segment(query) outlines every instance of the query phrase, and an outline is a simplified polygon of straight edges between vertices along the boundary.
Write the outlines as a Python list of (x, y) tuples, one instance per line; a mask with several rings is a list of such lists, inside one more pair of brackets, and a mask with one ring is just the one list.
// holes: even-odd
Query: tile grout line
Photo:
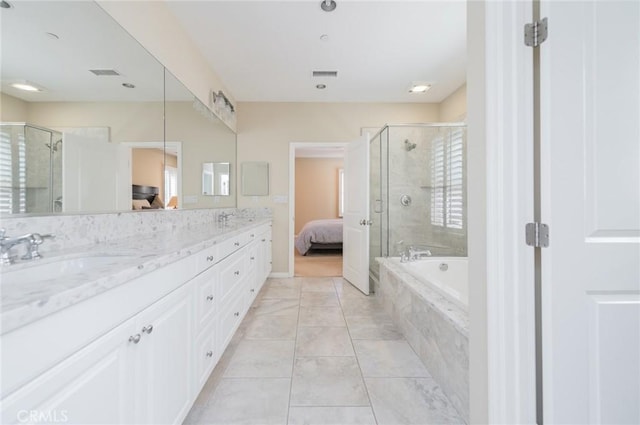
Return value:
[[(303, 281), (300, 284), (300, 290), (298, 296), (298, 312), (295, 331), (295, 335), (292, 360), (291, 371), (290, 384), (289, 393), (289, 397), (287, 409), (286, 422), (288, 425), (290, 418), (291, 404), (293, 383), (294, 373), (296, 358), (296, 350), (298, 338), (298, 331), (300, 319), (301, 309), (301, 305), (302, 287)], [(296, 277), (291, 278), (295, 281)]]
[[(377, 418), (369, 392), (362, 369), (353, 341), (349, 327), (347, 325), (347, 330), (358, 367), (360, 371), (364, 388), (367, 395), (367, 398), (369, 402), (369, 406), (371, 410), (375, 423), (378, 424)], [(338, 296), (341, 310), (346, 324), (346, 316), (345, 318), (342, 302), (342, 298)], [(334, 282), (334, 289), (335, 287), (335, 280)], [(344, 285), (344, 281), (342, 284)], [(336, 291), (337, 294), (337, 288)]]

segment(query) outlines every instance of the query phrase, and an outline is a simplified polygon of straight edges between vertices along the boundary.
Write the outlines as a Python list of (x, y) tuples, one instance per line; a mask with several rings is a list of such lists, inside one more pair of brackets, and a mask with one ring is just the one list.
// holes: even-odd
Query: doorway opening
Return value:
[(345, 143), (290, 143), (290, 178), (289, 271), (289, 276), (327, 276), (338, 277), (342, 276), (342, 251), (343, 247), (342, 234), (342, 210), (344, 191), (343, 177), (345, 148)]

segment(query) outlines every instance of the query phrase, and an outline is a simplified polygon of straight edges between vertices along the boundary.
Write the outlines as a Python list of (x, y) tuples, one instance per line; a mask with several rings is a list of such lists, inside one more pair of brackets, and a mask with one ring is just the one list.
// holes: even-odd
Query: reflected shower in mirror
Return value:
[[(1, 9), (1, 73), (2, 79), (0, 121), (7, 130), (6, 123), (26, 123), (24, 141), (18, 142), (2, 137), (1, 191), (3, 199), (0, 214), (32, 213), (129, 211), (132, 207), (132, 149), (127, 143), (156, 142), (164, 143), (163, 127), (164, 67), (94, 2), (13, 2), (10, 9)], [(30, 81), (37, 91), (22, 91), (12, 84), (17, 81)], [(21, 181), (20, 175), (10, 171), (22, 167), (27, 180)], [(162, 183), (162, 166), (158, 171)]]
[(230, 165), (228, 162), (224, 163), (218, 163), (210, 162), (208, 163), (203, 163), (202, 168), (202, 183), (203, 185), (202, 194), (210, 196), (229, 196), (230, 192)]

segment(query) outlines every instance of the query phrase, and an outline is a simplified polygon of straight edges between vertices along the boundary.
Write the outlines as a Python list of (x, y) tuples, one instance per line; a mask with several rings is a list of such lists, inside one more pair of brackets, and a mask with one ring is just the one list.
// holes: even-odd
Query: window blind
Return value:
[(439, 137), (432, 142), (431, 169), (431, 225), (453, 229), (461, 230), (465, 227), (464, 208), (464, 173), (465, 163), (463, 129), (452, 130), (448, 137)]

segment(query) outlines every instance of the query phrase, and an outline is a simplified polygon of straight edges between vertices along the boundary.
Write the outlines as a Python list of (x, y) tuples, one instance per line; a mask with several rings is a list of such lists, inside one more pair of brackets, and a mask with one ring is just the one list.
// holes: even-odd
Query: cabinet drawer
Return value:
[(226, 240), (219, 243), (218, 246), (218, 255), (220, 259), (222, 259), (228, 256), (236, 251), (248, 243), (250, 233), (245, 232), (238, 235), (233, 236)]
[(218, 328), (217, 336), (218, 340), (218, 347), (221, 353), (225, 350), (240, 322), (242, 318), (245, 299), (243, 292), (236, 294), (234, 291), (234, 296), (229, 304), (222, 311), (217, 320)]
[(194, 383), (196, 387), (193, 393), (198, 394), (201, 390), (209, 377), (218, 360), (219, 353), (216, 349), (216, 326), (215, 322), (211, 322), (209, 326), (202, 331), (197, 340), (195, 350), (195, 359), (194, 363), (195, 369)]
[(221, 301), (224, 301), (227, 296), (232, 290), (235, 287), (241, 283), (244, 278), (246, 273), (245, 252), (238, 252), (229, 257), (221, 262), (219, 268), (219, 284), (218, 286), (219, 290), (218, 294)]
[(203, 250), (196, 254), (197, 258), (197, 274), (209, 268), (215, 264), (219, 261), (220, 257), (218, 253), (218, 247), (219, 246), (215, 245), (211, 247)]
[(208, 325), (213, 319), (217, 311), (217, 296), (215, 292), (218, 279), (218, 267), (214, 266), (197, 276), (194, 280), (195, 291), (196, 323), (196, 333)]

